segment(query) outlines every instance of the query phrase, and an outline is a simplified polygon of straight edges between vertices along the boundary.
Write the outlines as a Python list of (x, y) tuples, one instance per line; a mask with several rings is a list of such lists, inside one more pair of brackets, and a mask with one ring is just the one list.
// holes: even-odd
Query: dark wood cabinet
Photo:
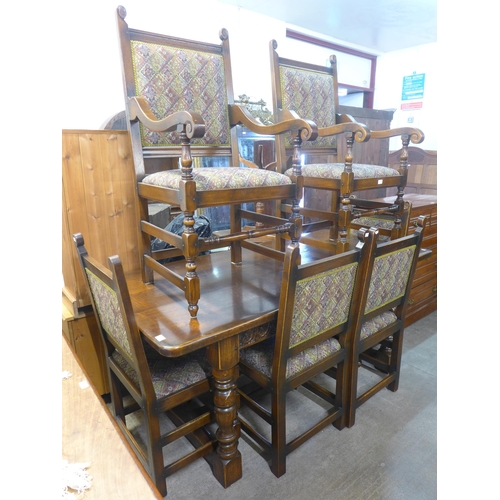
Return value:
[[(406, 316), (405, 327), (413, 323), (432, 312), (437, 310), (437, 196), (433, 195), (412, 194), (405, 194), (404, 198), (412, 203), (412, 208), (410, 218), (409, 234), (413, 232), (416, 226), (416, 221), (421, 214), (428, 217), (423, 244), (423, 248), (432, 251), (431, 255), (418, 263), (410, 295)], [(393, 197), (382, 198), (387, 201), (394, 199)]]
[(430, 257), (418, 263), (408, 305), (405, 325), (407, 326), (437, 309), (437, 196), (429, 195), (408, 194), (404, 197), (412, 202), (412, 207), (409, 233), (415, 227), (414, 223), (419, 216), (423, 215), (428, 217), (425, 235), (423, 243), (423, 247), (433, 252)]

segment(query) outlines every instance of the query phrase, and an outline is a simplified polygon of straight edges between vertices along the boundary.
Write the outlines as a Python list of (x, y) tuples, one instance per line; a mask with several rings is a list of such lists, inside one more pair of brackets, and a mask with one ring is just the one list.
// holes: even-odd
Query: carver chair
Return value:
[[(421, 216), (417, 221), (417, 227), (413, 234), (387, 242), (379, 243), (369, 258), (366, 277), (363, 283), (350, 352), (349, 368), (350, 376), (348, 395), (349, 402), (347, 420), (348, 427), (354, 426), (356, 410), (364, 403), (385, 387), (394, 392), (398, 390), (402, 352), (405, 317), (409, 296), (424, 234), (425, 217)], [(358, 384), (358, 375), (360, 370), (368, 370), (373, 376), (368, 377), (363, 385)]]
[[(112, 413), (121, 431), (137, 457), (148, 472), (162, 496), (167, 494), (166, 477), (199, 458), (207, 455), (215, 449), (216, 437), (206, 427), (215, 420), (213, 411), (204, 406), (199, 399), (206, 394), (210, 395), (210, 385), (204, 355), (196, 353), (176, 358), (165, 358), (142, 341), (135, 319), (121, 261), (117, 256), (109, 257), (108, 261), (111, 272), (86, 253), (83, 236), (78, 232), (73, 237), (81, 266), (89, 288), (93, 308), (106, 350), (106, 360), (110, 385)], [(175, 450), (176, 459), (172, 459), (169, 445), (183, 436), (199, 447), (178, 458), (181, 447)], [(189, 404), (196, 416), (188, 422), (180, 421), (178, 409), (182, 404)], [(204, 444), (195, 436), (195, 432), (203, 432), (206, 437)], [(159, 426), (166, 425), (161, 414), (169, 416), (169, 428)]]
[[(188, 40), (128, 28), (125, 7), (119, 6), (116, 10), (121, 52), (127, 121), (131, 137), (137, 181), (141, 266), (144, 283), (153, 283), (153, 270), (184, 290), (191, 316), (196, 318), (200, 293), (200, 285), (195, 258), (201, 253), (224, 247), (231, 246), (231, 261), (238, 265), (242, 260), (242, 247), (264, 252), (263, 246), (247, 240), (269, 234), (287, 233), (294, 241), (300, 237), (301, 226), (298, 205), (303, 192), (298, 151), (303, 140), (316, 138), (317, 131), (314, 123), (296, 118), (295, 113), (287, 113), (281, 122), (266, 126), (254, 119), (245, 107), (234, 104), (228, 31), (223, 28), (220, 32), (221, 45)], [(258, 135), (292, 133), (295, 142), (294, 171), (291, 177), (276, 172), (240, 167), (236, 127), (239, 123)], [(193, 229), (195, 212), (200, 208), (230, 206), (230, 234), (201, 239)], [(184, 215), (184, 233), (178, 235), (149, 223), (148, 202), (164, 203), (179, 208)], [(241, 204), (292, 198), (294, 207), (289, 218), (285, 219), (241, 208)], [(186, 262), (186, 273), (183, 278), (159, 262), (183, 255)], [(193, 158), (211, 158), (218, 166), (193, 168)], [(157, 238), (171, 245), (167, 250), (151, 252), (151, 238)], [(259, 229), (242, 231), (242, 219), (260, 223)]]
[[(280, 302), (275, 336), (240, 351), (240, 370), (239, 389), (241, 409), (239, 416), (241, 429), (261, 447), (266, 458), (270, 458), (272, 471), (278, 478), (286, 473), (286, 456), (331, 423), (340, 430), (345, 426), (347, 414), (347, 359), (349, 352), (350, 329), (353, 325), (366, 264), (375, 244), (376, 230), (359, 230), (359, 242), (356, 249), (300, 265), (300, 245), (292, 243), (287, 246), (282, 278)], [(314, 421), (308, 417), (305, 408), (302, 422), (307, 428), (291, 439), (286, 427), (287, 405), (287, 394), (300, 387), (305, 392), (321, 398), (320, 414)], [(319, 382), (311, 379), (328, 370), (333, 370), (335, 374), (335, 388), (333, 392)], [(249, 416), (243, 414), (247, 406), (252, 411)], [(307, 404), (318, 403), (315, 399), (307, 399)], [(266, 428), (262, 430), (261, 418)], [(253, 411), (260, 418), (254, 419)], [(330, 408), (325, 410), (325, 402)]]
[[(347, 232), (352, 220), (364, 217), (363, 225), (370, 227), (377, 224), (376, 218), (382, 214), (393, 218), (394, 236), (399, 237), (405, 234), (401, 223), (404, 209), (404, 189), (407, 181), (408, 159), (407, 147), (410, 141), (417, 144), (423, 141), (424, 135), (419, 129), (406, 127), (387, 130), (361, 132), (352, 128), (356, 122), (351, 116), (339, 113), (337, 67), (335, 54), (330, 57), (330, 67), (325, 67), (280, 57), (277, 52), (277, 41), (271, 40), (270, 47), (274, 116), (279, 117), (284, 110), (293, 110), (302, 118), (312, 120), (318, 125), (318, 136), (316, 140), (302, 142), (301, 151), (307, 158), (301, 169), (305, 189), (311, 188), (330, 191), (332, 196), (330, 210), (305, 207), (300, 211), (303, 216), (311, 218), (312, 222), (304, 227), (304, 233), (312, 233), (329, 226), (329, 235), (322, 240), (329, 241), (340, 253), (348, 248)], [(384, 166), (353, 163), (353, 144), (376, 139), (386, 139), (401, 135), (402, 145), (399, 170)], [(397, 187), (397, 198), (391, 205), (370, 200), (355, 199), (350, 196), (355, 192), (384, 187)], [(277, 171), (289, 174), (290, 170), (280, 170), (287, 162), (291, 148), (290, 136), (276, 136)], [(339, 134), (344, 134), (346, 142), (344, 163), (337, 161), (337, 143)], [(320, 246), (318, 239), (304, 234), (301, 241)], [(291, 209), (285, 205), (283, 209)]]

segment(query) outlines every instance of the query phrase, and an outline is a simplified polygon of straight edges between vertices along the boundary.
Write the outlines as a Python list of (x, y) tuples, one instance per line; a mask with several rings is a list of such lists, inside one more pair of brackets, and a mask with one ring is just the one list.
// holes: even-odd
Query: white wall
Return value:
[[(438, 109), (437, 100), (438, 96), (437, 73), (438, 52), (436, 43), (422, 45), (409, 49), (384, 54), (378, 57), (375, 90), (374, 109), (396, 109), (391, 127), (414, 126), (421, 129), (425, 133), (425, 138), (421, 145), (422, 149), (433, 150), (438, 150)], [(414, 101), (422, 102), (422, 108), (409, 111), (401, 109), (401, 102), (403, 83), (403, 77), (414, 74), (425, 73), (424, 99), (418, 99)], [(392, 138), (390, 145), (390, 150), (398, 150), (401, 146), (400, 138)]]
[[(57, 88), (58, 100), (61, 104), (60, 115), (62, 129), (97, 129), (110, 117), (124, 109), (124, 103), (116, 24), (116, 9), (120, 0), (91, 0), (84, 3), (69, 1), (61, 3), (61, 18), (65, 21), (59, 25), (63, 42), (63, 51), (61, 57), (63, 84)], [(271, 84), (269, 74), (268, 40), (286, 33), (286, 26), (284, 22), (212, 0), (192, 0), (188, 3), (169, 0), (122, 0), (127, 11), (126, 22), (133, 28), (213, 43), (220, 43), (218, 34), (222, 27), (228, 30), (231, 49), (232, 69), (235, 98), (244, 93), (255, 99), (262, 98), (271, 105)]]

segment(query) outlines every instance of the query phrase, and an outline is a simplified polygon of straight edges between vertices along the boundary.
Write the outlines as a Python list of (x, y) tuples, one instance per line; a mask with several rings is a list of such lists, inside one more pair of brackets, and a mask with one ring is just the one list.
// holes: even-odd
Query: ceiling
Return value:
[(317, 0), (309, 2), (302, 0), (218, 0), (224, 3), (229, 4), (284, 21), (288, 24), (307, 29), (375, 52), (384, 53), (408, 48), (437, 41), (437, 0)]

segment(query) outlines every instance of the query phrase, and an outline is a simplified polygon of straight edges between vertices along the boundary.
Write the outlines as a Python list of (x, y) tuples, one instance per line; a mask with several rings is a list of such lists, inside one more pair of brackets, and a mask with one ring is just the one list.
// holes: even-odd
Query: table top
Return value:
[(62, 381), (62, 459), (71, 464), (89, 463), (87, 471), (92, 478), (92, 485), (84, 494), (85, 500), (119, 498), (125, 500), (145, 500), (162, 498), (141, 466), (136, 460), (128, 446), (122, 438), (116, 425), (100, 397), (91, 385), (63, 335), (62, 340), (62, 370), (71, 373), (70, 377)]
[[(128, 274), (126, 278), (138, 326), (147, 341), (158, 351), (167, 357), (183, 355), (273, 320), (277, 317), (282, 268), (281, 262), (244, 249), (242, 265), (231, 264), (229, 250), (199, 256), (196, 261), (200, 282), (201, 294), (197, 318), (190, 318), (184, 292), (155, 273), (155, 284), (143, 284), (139, 270)], [(185, 274), (185, 261), (171, 262), (168, 267), (181, 275)]]

